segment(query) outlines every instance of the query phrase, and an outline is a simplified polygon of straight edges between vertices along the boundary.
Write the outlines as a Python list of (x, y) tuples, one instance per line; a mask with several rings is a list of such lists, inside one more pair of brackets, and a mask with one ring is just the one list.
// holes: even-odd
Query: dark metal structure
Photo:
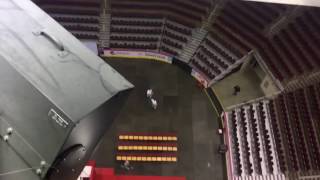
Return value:
[(27, 180), (48, 179), (71, 180), (76, 179), (99, 140), (110, 125), (126, 98), (133, 85), (129, 82), (103, 61), (86, 48), (74, 37), (29, 0), (0, 0), (0, 7), (0, 147), (0, 180)]

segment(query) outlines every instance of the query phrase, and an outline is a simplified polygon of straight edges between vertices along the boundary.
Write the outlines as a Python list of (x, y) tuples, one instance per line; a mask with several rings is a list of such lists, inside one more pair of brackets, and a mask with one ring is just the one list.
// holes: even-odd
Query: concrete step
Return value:
[(193, 55), (194, 54), (201, 43), (205, 38), (208, 32), (209, 31), (207, 31), (203, 29), (197, 29), (195, 30), (194, 31), (192, 37), (183, 50), (180, 54), (180, 60), (181, 60), (187, 63), (189, 62)]
[(109, 14), (101, 14), (100, 19), (101, 17), (101, 27), (106, 27), (104, 28), (105, 29), (101, 28), (100, 33), (100, 44), (105, 48), (109, 47), (110, 35), (110, 29), (111, 15)]

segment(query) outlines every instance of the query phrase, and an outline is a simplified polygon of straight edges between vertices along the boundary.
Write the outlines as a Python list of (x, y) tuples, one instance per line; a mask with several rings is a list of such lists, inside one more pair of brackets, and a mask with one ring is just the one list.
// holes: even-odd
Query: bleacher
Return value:
[(296, 7), (287, 5), (240, 1), (228, 1), (216, 15), (216, 19), (212, 23), (206, 22), (211, 10), (220, 5), (218, 1), (200, 0), (196, 2), (191, 0), (167, 0), (163, 1), (153, 0), (111, 0), (109, 9), (107, 13), (111, 14), (109, 29), (106, 37), (100, 37), (101, 25), (100, 18), (102, 11), (106, 11), (102, 6), (100, 1), (72, 0), (34, 0), (37, 4), (79, 39), (90, 39), (95, 40), (108, 39), (108, 47), (102, 48), (126, 49), (155, 51), (179, 58), (193, 38), (197, 29), (201, 28), (202, 23), (209, 23), (208, 34), (191, 58), (184, 61), (190, 61), (189, 65), (200, 73), (212, 84), (222, 79), (229, 74), (241, 64), (244, 57), (251, 51), (258, 52), (269, 69), (278, 80), (285, 84), (293, 80), (317, 71), (320, 67), (320, 47), (319, 43), (320, 37), (319, 8), (307, 7), (301, 10), (301, 13), (292, 19), (277, 31), (271, 35), (268, 30), (284, 19)]
[(119, 133), (118, 138), (117, 150), (116, 159), (118, 161), (124, 161), (147, 162), (177, 162), (178, 160), (177, 154), (178, 148), (178, 143), (177, 145), (178, 138), (175, 133)]
[(99, 37), (99, 32), (100, 28), (99, 24), (100, 8), (100, 1), (96, 0), (94, 1), (76, 0), (72, 1), (64, 0), (38, 0), (34, 2), (36, 2), (38, 6), (48, 13), (51, 16), (63, 26), (71, 33), (79, 39), (94, 40), (98, 41)]
[(266, 99), (239, 106), (227, 113), (227, 123), (231, 161), (233, 179), (285, 179), (285, 177), (290, 177), (290, 179), (297, 179), (301, 176), (310, 176), (320, 174), (320, 169), (319, 165), (320, 159), (320, 143), (319, 130), (318, 125), (319, 109), (319, 84), (290, 92), (281, 94), (273, 99)]
[(271, 26), (281, 19), (292, 6), (288, 6), (275, 4), (244, 2), (235, 2), (229, 2), (222, 11), (212, 28), (215, 33), (224, 34), (223, 38), (228, 38), (227, 42), (231, 42), (240, 50), (246, 52), (253, 50), (258, 51), (275, 76), (277, 78), (281, 81), (289, 81), (302, 75), (315, 71), (319, 66), (319, 53), (319, 43), (316, 43), (319, 38), (319, 32), (320, 24), (317, 20), (319, 10), (315, 8), (305, 9), (304, 13), (293, 20), (288, 25), (273, 36), (270, 37), (266, 31), (267, 27)]
[[(216, 82), (220, 80), (228, 74), (234, 69), (238, 67), (239, 64), (241, 64), (241, 57), (242, 57), (241, 53), (237, 50), (230, 44), (225, 41), (219, 36), (214, 33), (210, 33), (206, 38), (200, 46), (193, 57), (192, 57), (190, 65), (204, 73), (204, 76), (209, 80), (207, 81), (212, 81)], [(203, 64), (203, 68), (198, 66), (198, 64)]]
[[(115, 0), (111, 1), (112, 19), (111, 21), (110, 48), (120, 48), (124, 49), (128, 48), (133, 49), (144, 49), (162, 52), (174, 56), (179, 56), (185, 46), (190, 38), (193, 28), (200, 25), (203, 18), (206, 16), (209, 3), (205, 1), (200, 1), (200, 3), (195, 3), (191, 0), (185, 1), (178, 0), (168, 1), (160, 1), (152, 0), (153, 1), (138, 0), (133, 1), (123, 0), (119, 1)], [(123, 36), (130, 37), (130, 44), (125, 44), (125, 38), (113, 38), (115, 37)], [(146, 36), (151, 38), (139, 40), (139, 36)], [(122, 26), (122, 30), (118, 28)]]

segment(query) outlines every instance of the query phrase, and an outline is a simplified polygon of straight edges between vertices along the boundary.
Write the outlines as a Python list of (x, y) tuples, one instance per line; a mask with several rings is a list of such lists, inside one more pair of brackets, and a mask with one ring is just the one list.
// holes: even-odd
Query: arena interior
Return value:
[[(123, 108), (95, 150), (91, 158), (97, 168), (97, 180), (102, 168), (108, 168), (109, 174), (100, 179), (114, 180), (118, 176), (130, 176), (134, 179), (142, 180), (144, 175), (147, 179), (154, 180), (160, 176), (174, 179), (174, 177), (192, 180), (311, 180), (320, 179), (320, 18), (320, 11), (318, 7), (237, 0), (33, 0), (37, 5), (81, 41), (94, 51), (135, 86)], [(152, 108), (145, 92), (151, 88), (154, 92), (154, 97), (158, 102), (157, 110)], [(124, 161), (130, 161), (130, 169), (123, 168)]]

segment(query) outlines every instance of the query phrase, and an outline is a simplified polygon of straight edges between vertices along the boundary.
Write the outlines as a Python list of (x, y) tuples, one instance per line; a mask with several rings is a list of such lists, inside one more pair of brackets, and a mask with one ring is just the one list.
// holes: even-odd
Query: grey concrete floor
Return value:
[[(217, 153), (217, 148), (223, 140), (216, 133), (218, 126), (218, 118), (206, 94), (196, 86), (195, 80), (189, 75), (175, 66), (158, 62), (139, 60), (107, 60), (108, 63), (136, 86), (125, 105), (111, 127), (106, 133), (93, 155), (91, 159), (96, 160), (98, 167), (114, 167), (118, 174), (152, 175), (175, 176), (186, 176), (188, 180), (219, 180), (226, 179), (226, 174), (224, 164), (224, 156)], [(117, 134), (123, 132), (177, 132), (179, 140), (178, 163), (132, 163), (134, 170), (127, 172), (121, 170), (119, 162), (115, 161)], [(146, 101), (146, 90), (150, 87), (154, 90), (155, 96), (159, 103), (158, 109), (155, 112)]]
[[(221, 81), (220, 81), (212, 86), (213, 90), (214, 91), (222, 106), (226, 109), (230, 106), (246, 102), (247, 101), (258, 98), (263, 97), (264, 95), (263, 91), (262, 91), (260, 86), (261, 80), (255, 72), (251, 70), (246, 70), (248, 71), (240, 72), (240, 71), (232, 74)], [(233, 87), (237, 85), (239, 85), (241, 90), (240, 93), (239, 92), (237, 96), (232, 95), (234, 90)]]

